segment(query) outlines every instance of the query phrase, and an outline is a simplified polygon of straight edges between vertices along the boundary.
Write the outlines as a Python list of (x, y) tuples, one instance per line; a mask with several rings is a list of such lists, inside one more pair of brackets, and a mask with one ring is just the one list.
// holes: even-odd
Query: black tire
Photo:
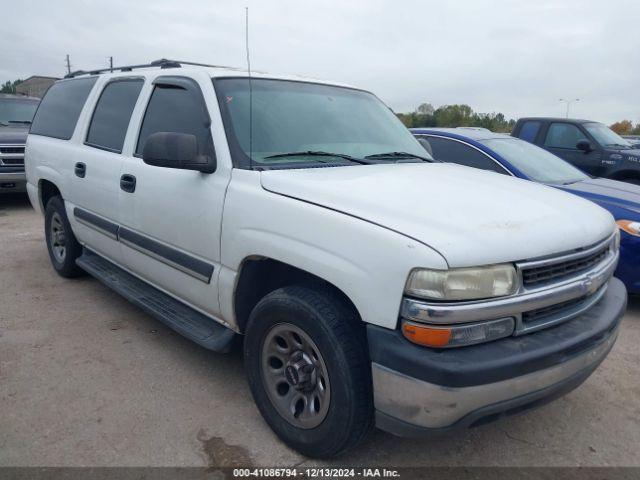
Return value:
[[(271, 428), (288, 446), (309, 457), (326, 458), (341, 454), (354, 447), (366, 436), (373, 426), (373, 401), (370, 364), (364, 325), (350, 306), (337, 294), (327, 289), (291, 286), (279, 289), (268, 294), (253, 309), (248, 322), (244, 344), (244, 358), (250, 387), (255, 401), (262, 415)], [(299, 428), (281, 415), (267, 392), (263, 375), (263, 346), (274, 327), (282, 329), (282, 325), (292, 325), (307, 334), (317, 348), (326, 370), (330, 387), (328, 407), (320, 424), (312, 428)]]
[[(49, 256), (54, 270), (61, 276), (67, 278), (73, 278), (83, 275), (84, 271), (78, 267), (75, 261), (82, 253), (82, 247), (77, 240), (72, 230), (67, 217), (63, 199), (59, 196), (54, 196), (48, 202), (45, 209), (45, 235)], [(58, 236), (57, 238), (62, 240), (62, 244), (64, 248), (62, 255), (61, 253), (59, 240), (56, 240), (52, 228), (53, 224), (57, 230), (62, 232), (62, 237)]]

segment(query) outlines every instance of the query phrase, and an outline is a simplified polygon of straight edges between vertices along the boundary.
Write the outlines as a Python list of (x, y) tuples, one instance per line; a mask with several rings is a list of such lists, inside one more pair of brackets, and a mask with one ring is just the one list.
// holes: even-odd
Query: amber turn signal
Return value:
[(410, 323), (404, 323), (402, 326), (403, 333), (406, 338), (412, 342), (420, 345), (432, 347), (443, 347), (449, 344), (451, 336), (451, 328), (436, 328)]

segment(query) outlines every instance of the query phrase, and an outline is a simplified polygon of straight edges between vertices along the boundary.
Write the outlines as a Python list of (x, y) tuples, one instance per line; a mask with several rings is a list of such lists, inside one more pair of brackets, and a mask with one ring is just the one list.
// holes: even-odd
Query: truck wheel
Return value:
[(82, 253), (82, 247), (74, 236), (66, 214), (63, 199), (59, 196), (55, 196), (50, 199), (47, 204), (45, 210), (45, 235), (48, 251), (53, 267), (57, 273), (63, 277), (68, 278), (78, 277), (84, 273), (76, 264), (75, 261)]
[(325, 458), (340, 454), (357, 445), (371, 429), (373, 418), (373, 405), (370, 366), (367, 349), (365, 328), (350, 307), (332, 291), (290, 286), (273, 291), (262, 299), (252, 311), (247, 327), (244, 345), (244, 356), (250, 387), (255, 401), (266, 422), (287, 445), (308, 457)]

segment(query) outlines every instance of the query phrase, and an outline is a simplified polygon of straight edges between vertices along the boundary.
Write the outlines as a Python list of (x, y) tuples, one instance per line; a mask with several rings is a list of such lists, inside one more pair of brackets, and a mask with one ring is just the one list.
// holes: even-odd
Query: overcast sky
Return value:
[(35, 75), (61, 76), (65, 73), (64, 56), (70, 54), (73, 69), (88, 69), (106, 66), (110, 55), (116, 64), (141, 63), (164, 57), (244, 67), (244, 6), (250, 6), (250, 37), (252, 68), (276, 73), (299, 74), (349, 83), (375, 92), (397, 112), (413, 111), (423, 101), (438, 105), (464, 102), (479, 112), (503, 112), (508, 118), (530, 115), (559, 115), (565, 111), (558, 98), (580, 98), (571, 108), (571, 115), (608, 122), (624, 119), (640, 122), (640, 2), (636, 0), (508, 0), (404, 1), (398, 0), (254, 1), (182, 0), (178, 1), (70, 0), (46, 1), (21, 0), (3, 5), (0, 32), (0, 82)]

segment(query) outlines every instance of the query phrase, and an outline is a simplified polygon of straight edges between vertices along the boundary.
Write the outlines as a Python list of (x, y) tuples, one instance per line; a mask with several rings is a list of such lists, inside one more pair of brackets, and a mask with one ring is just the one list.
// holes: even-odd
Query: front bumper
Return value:
[(22, 192), (26, 191), (26, 177), (24, 169), (10, 168), (5, 167), (5, 168), (0, 169), (0, 193), (18, 192)]
[(401, 436), (414, 436), (473, 426), (506, 415), (520, 412), (543, 404), (574, 389), (586, 379), (606, 357), (617, 337), (617, 327), (626, 307), (627, 294), (622, 281), (612, 278), (601, 299), (587, 311), (567, 322), (532, 334), (507, 338), (479, 345), (445, 350), (435, 350), (417, 346), (407, 341), (399, 331), (368, 325), (368, 338), (371, 357), (377, 427)]
[(640, 237), (634, 236), (626, 232), (621, 232), (620, 259), (615, 275), (617, 277), (624, 282), (629, 294), (640, 294)]

